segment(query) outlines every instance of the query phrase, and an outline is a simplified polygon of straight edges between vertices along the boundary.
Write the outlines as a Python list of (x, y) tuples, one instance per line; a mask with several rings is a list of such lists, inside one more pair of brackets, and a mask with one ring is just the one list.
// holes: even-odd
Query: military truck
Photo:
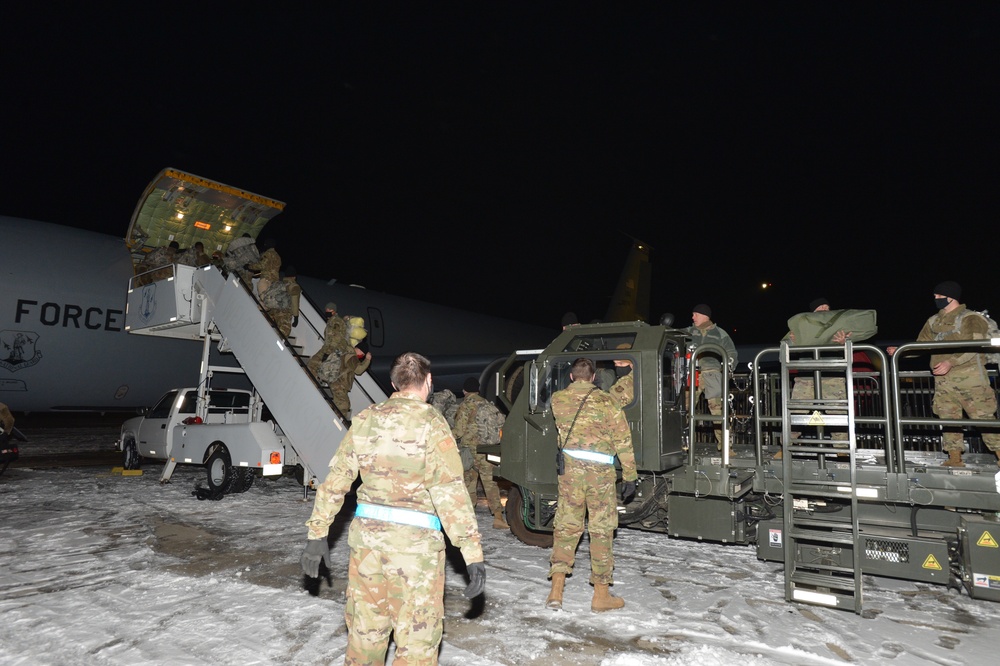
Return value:
[[(759, 558), (784, 562), (786, 600), (862, 610), (862, 573), (880, 575), (963, 588), (973, 597), (1000, 601), (1000, 476), (995, 455), (982, 447), (981, 432), (1000, 428), (1000, 421), (944, 421), (932, 415), (933, 377), (926, 369), (927, 355), (944, 347), (978, 351), (1000, 344), (1000, 340), (959, 343), (914, 343), (901, 346), (892, 358), (870, 344), (766, 347), (736, 368), (723, 363), (724, 386), (730, 387), (720, 415), (714, 417), (690, 386), (697, 385), (703, 356), (726, 357), (718, 345), (695, 346), (685, 329), (634, 322), (575, 326), (564, 331), (543, 351), (513, 354), (492, 379), (507, 413), (500, 444), (485, 451), (498, 466), (496, 475), (508, 480), (507, 519), (515, 536), (527, 544), (550, 547), (558, 497), (556, 469), (557, 434), (549, 402), (553, 393), (568, 385), (571, 365), (578, 356), (592, 358), (598, 369), (598, 384), (610, 382), (616, 358), (633, 362), (634, 400), (623, 408), (631, 429), (640, 482), (634, 500), (618, 507), (620, 527), (660, 532), (668, 536), (756, 547)], [(946, 467), (940, 445), (942, 428), (963, 428), (969, 447), (964, 468)], [(814, 377), (814, 396), (793, 399), (790, 389), (797, 375)], [(853, 352), (866, 352), (877, 371), (861, 372), (854, 368)], [(712, 430), (722, 427), (722, 442), (716, 443)], [(828, 389), (839, 382), (847, 397)]]

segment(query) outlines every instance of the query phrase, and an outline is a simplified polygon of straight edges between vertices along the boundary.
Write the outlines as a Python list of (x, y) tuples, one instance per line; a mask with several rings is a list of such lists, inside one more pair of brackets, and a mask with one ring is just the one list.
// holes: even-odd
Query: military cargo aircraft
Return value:
[[(176, 239), (183, 249), (201, 240), (207, 253), (225, 250), (230, 240), (248, 232), (255, 239), (266, 224), (285, 207), (283, 203), (171, 168), (159, 172), (142, 195), (124, 238), (45, 222), (0, 216), (0, 266), (6, 285), (0, 294), (0, 399), (16, 412), (136, 412), (153, 404), (169, 388), (188, 385), (197, 378), (202, 348), (188, 341), (129, 334), (124, 327), (127, 288), (139, 262), (152, 249)], [(487, 366), (517, 349), (542, 347), (554, 336), (552, 329), (368, 290), (361, 287), (299, 276), (304, 296), (320, 311), (329, 300), (337, 303), (340, 314), (363, 316), (368, 327), (367, 347), (374, 355), (370, 372), (389, 390), (388, 369), (393, 357), (406, 350), (418, 350), (432, 360), (436, 388), (459, 389), (467, 376), (483, 374)], [(636, 241), (609, 313), (628, 318), (649, 291), (639, 291), (637, 278), (648, 280), (648, 249)]]

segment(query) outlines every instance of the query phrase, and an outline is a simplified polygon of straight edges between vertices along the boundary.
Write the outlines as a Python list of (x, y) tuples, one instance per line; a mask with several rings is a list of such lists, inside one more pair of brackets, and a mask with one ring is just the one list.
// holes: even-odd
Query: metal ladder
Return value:
[[(864, 553), (859, 528), (852, 343), (848, 340), (843, 346), (791, 347), (784, 341), (781, 345), (783, 511), (785, 600), (852, 610), (860, 615), (863, 603), (861, 561)], [(792, 399), (792, 378), (813, 374), (814, 396)], [(842, 377), (846, 385), (846, 400), (823, 395), (823, 379), (839, 381)], [(827, 427), (848, 435), (847, 440), (836, 441), (849, 448), (833, 448), (834, 440), (823, 440)], [(848, 462), (849, 468), (837, 463)]]

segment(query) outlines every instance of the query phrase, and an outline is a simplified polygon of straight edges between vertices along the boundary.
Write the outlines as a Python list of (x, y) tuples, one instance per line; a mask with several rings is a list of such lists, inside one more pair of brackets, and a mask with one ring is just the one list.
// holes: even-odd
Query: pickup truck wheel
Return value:
[(136, 470), (140, 469), (141, 461), (141, 457), (138, 452), (137, 445), (133, 439), (127, 439), (123, 447), (123, 468), (127, 470)]
[(551, 548), (553, 544), (553, 534), (549, 532), (542, 532), (533, 530), (524, 523), (524, 503), (519, 486), (513, 486), (509, 489), (506, 507), (506, 517), (512, 533), (522, 542), (528, 545), (544, 548)]
[(224, 494), (230, 492), (234, 479), (234, 471), (231, 461), (231, 457), (227, 449), (223, 446), (219, 446), (210, 456), (206, 463), (208, 488), (214, 493), (219, 493)]

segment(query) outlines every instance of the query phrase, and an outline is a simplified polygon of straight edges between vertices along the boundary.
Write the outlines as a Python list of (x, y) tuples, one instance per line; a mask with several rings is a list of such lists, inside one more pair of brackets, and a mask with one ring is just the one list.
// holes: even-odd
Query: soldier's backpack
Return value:
[[(967, 308), (964, 312), (956, 318), (955, 327), (955, 331), (960, 331), (964, 317), (970, 314), (975, 314), (984, 318), (987, 324), (987, 339), (991, 339), (1000, 338), (1000, 327), (997, 322), (989, 316), (988, 310), (978, 311)], [(995, 352), (985, 352), (985, 363), (1000, 366), (1000, 351)]]
[(342, 351), (336, 350), (326, 356), (321, 364), (317, 372), (317, 378), (328, 383), (333, 383), (341, 375), (342, 361), (341, 357)]
[(451, 428), (455, 428), (455, 415), (457, 411), (459, 403), (454, 393), (448, 389), (444, 389), (440, 391), (435, 391), (430, 397), (429, 401), (446, 419)]
[(489, 445), (499, 443), (502, 429), (505, 418), (503, 414), (492, 402), (486, 401), (480, 406), (475, 415), (475, 426), (478, 432), (480, 445)]
[(271, 283), (270, 285), (260, 297), (261, 303), (267, 310), (286, 310), (291, 308), (291, 298), (288, 292), (287, 284), (283, 280), (278, 280)]

